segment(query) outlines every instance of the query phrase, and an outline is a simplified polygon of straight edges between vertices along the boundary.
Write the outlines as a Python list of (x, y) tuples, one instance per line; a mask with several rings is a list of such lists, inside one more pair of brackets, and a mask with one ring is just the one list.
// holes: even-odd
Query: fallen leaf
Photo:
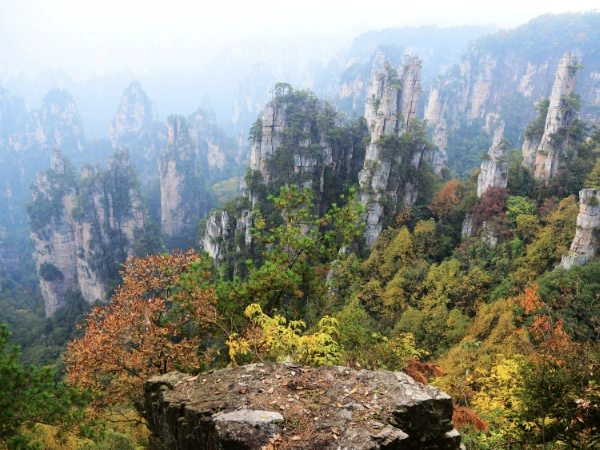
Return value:
[(348, 394), (353, 394), (357, 392), (357, 387), (356, 387), (348, 392), (350, 393)]
[(339, 428), (332, 428), (332, 432), (335, 434), (340, 434), (340, 432)]
[(243, 388), (239, 390), (239, 393), (244, 394), (246, 393), (247, 389), (248, 388)]
[(214, 391), (213, 394), (216, 395), (220, 394), (220, 392), (218, 391)]
[(343, 406), (343, 404), (339, 402), (338, 401), (337, 406), (340, 408), (344, 407)]
[(281, 375), (277, 374), (274, 376), (278, 379), (282, 378), (281, 377)]
[(199, 375), (197, 375), (195, 376), (190, 378), (185, 381), (190, 382), (192, 382), (196, 380), (197, 378), (198, 380)]
[(296, 441), (301, 440), (301, 437), (297, 435), (295, 436), (294, 437), (293, 435), (292, 440)]
[(317, 393), (320, 395), (322, 395), (326, 393), (324, 392), (326, 391), (322, 390)]
[(281, 386), (287, 386), (289, 383), (289, 381), (283, 381), (281, 384)]
[(296, 386), (296, 390), (302, 390), (305, 388), (302, 386)]

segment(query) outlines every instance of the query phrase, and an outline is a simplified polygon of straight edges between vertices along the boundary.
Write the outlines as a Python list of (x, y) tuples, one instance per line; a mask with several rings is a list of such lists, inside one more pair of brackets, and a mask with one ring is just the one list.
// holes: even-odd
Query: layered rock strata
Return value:
[(383, 226), (381, 221), (385, 208), (384, 204), (388, 204), (386, 213), (394, 213), (399, 197), (407, 205), (414, 203), (418, 194), (411, 182), (401, 180), (396, 174), (403, 163), (418, 168), (425, 155), (425, 148), (413, 148), (408, 155), (396, 154), (388, 155), (384, 143), (387, 136), (399, 138), (407, 131), (411, 122), (416, 116), (419, 94), (421, 90), (420, 82), (421, 62), (416, 56), (410, 56), (403, 66), (401, 76), (397, 75), (395, 70), (388, 65), (374, 75), (365, 106), (365, 118), (370, 131), (370, 143), (367, 148), (363, 168), (358, 177), (361, 190), (360, 201), (366, 208), (365, 218), (366, 224), (365, 234), (367, 247), (377, 240)]
[(596, 189), (584, 189), (579, 192), (580, 202), (580, 208), (577, 220), (577, 224), (576, 233), (571, 245), (569, 253), (563, 256), (559, 268), (569, 269), (574, 265), (584, 265), (596, 256), (600, 240), (600, 190)]
[(508, 149), (506, 144), (503, 139), (504, 127), (504, 123), (498, 123), (494, 132), (492, 145), (488, 153), (486, 158), (482, 161), (481, 168), (478, 178), (477, 191), (477, 196), (482, 197), (489, 188), (506, 188), (508, 179)]
[(80, 182), (78, 181), (73, 168), (60, 152), (53, 152), (51, 170), (38, 174), (32, 189), (32, 201), (27, 206), (35, 260), (48, 317), (65, 304), (67, 291), (79, 291), (87, 302), (92, 303), (98, 300), (105, 300), (110, 287), (110, 281), (117, 277), (120, 266), (128, 256), (133, 255), (137, 234), (144, 229), (146, 212), (143, 208), (140, 191), (135, 174), (130, 165), (127, 153), (120, 153), (110, 160), (106, 172), (97, 167), (84, 166)]
[(309, 368), (287, 363), (271, 363), (242, 366), (193, 377), (176, 372), (152, 378), (145, 383), (144, 390), (145, 417), (152, 434), (149, 441), (150, 450), (217, 448), (224, 450), (265, 448), (275, 441), (286, 448), (305, 449), (351, 449), (355, 450), (378, 449), (461, 449), (460, 436), (451, 423), (453, 407), (451, 397), (435, 387), (421, 385), (402, 372), (355, 370), (344, 367), (330, 367)]

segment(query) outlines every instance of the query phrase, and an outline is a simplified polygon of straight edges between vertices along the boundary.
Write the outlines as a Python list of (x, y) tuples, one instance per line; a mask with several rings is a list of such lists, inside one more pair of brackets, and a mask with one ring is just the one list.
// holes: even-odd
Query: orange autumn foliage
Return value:
[(476, 430), (480, 431), (484, 431), (488, 429), (488, 424), (484, 421), (473, 411), (463, 406), (459, 406), (453, 403), (453, 411), (452, 422), (455, 427), (460, 428), (466, 425), (471, 425)]
[(441, 220), (444, 221), (449, 215), (458, 205), (460, 202), (460, 197), (459, 192), (460, 186), (458, 182), (453, 179), (446, 184), (435, 196), (432, 202), (428, 207), (431, 212)]
[(66, 358), (68, 382), (101, 394), (97, 404), (117, 404), (135, 402), (142, 393), (144, 379), (177, 369), (184, 370), (198, 369), (204, 356), (199, 356), (200, 339), (198, 335), (199, 330), (217, 320), (211, 291), (177, 289), (173, 288), (178, 279), (198, 257), (194, 250), (167, 255), (150, 256), (144, 259), (129, 258), (123, 267), (123, 284), (118, 287), (109, 304), (95, 307), (86, 317), (84, 337), (68, 343)]
[[(561, 353), (567, 351), (572, 344), (569, 340), (568, 336), (564, 329), (563, 321), (559, 319), (554, 319), (549, 313), (546, 304), (538, 298), (538, 285), (534, 285), (526, 288), (521, 298), (521, 306), (525, 309), (525, 314), (533, 316), (533, 324), (527, 328), (537, 347), (530, 356), (535, 362), (540, 363), (554, 359), (560, 358)], [(560, 360), (554, 361), (560, 363)]]

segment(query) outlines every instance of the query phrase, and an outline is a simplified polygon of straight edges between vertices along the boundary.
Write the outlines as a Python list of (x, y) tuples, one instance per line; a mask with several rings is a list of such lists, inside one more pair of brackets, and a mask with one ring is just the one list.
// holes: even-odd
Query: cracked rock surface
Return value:
[(230, 449), (390, 449), (461, 449), (460, 435), (452, 426), (452, 399), (438, 388), (418, 383), (402, 372), (356, 370), (345, 367), (331, 367), (309, 368), (287, 363), (250, 364), (249, 365), (205, 373), (194, 377), (176, 372), (149, 379), (145, 385), (145, 414), (152, 434), (149, 448), (153, 450)]

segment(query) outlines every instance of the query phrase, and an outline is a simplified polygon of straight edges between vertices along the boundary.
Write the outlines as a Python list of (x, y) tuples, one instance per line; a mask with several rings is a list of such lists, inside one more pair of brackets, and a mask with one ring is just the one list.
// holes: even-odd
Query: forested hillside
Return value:
[[(50, 93), (42, 107), (59, 114), (29, 112), (2, 90), (0, 104), (15, 119), (0, 121), (0, 149), (25, 167), (52, 145), (69, 147), (66, 151), (51, 150), (50, 169), (37, 171), (28, 203), (18, 206), (11, 190), (26, 180), (24, 169), (3, 184), (4, 212), (23, 210), (0, 221), (0, 319), (0, 371), (12, 395), (0, 395), (0, 448), (165, 449), (211, 441), (202, 430), (224, 415), (256, 411), (251, 434), (266, 448), (337, 448), (338, 441), (365, 448), (458, 448), (461, 442), (469, 449), (600, 449), (600, 261), (596, 258), (600, 241), (600, 69), (597, 56), (599, 13), (545, 15), (520, 27), (476, 39), (460, 62), (425, 90), (427, 60), (445, 67), (437, 56), (401, 55), (389, 47), (392, 31), (379, 41), (367, 33), (353, 48), (357, 56), (377, 52), (361, 70), (350, 67), (346, 97), (363, 103), (360, 114), (346, 114), (327, 99), (283, 81), (272, 86), (272, 96), (247, 132), (249, 144), (226, 136), (210, 110), (173, 115), (163, 125), (141, 85), (133, 83), (125, 90), (110, 130), (113, 152), (104, 164), (83, 163), (91, 145), (83, 137), (73, 100), (63, 92)], [(369, 380), (376, 378), (401, 383), (409, 403), (416, 390), (436, 398), (408, 419), (396, 397)], [(240, 442), (245, 419), (234, 426), (210, 425), (230, 445)]]

